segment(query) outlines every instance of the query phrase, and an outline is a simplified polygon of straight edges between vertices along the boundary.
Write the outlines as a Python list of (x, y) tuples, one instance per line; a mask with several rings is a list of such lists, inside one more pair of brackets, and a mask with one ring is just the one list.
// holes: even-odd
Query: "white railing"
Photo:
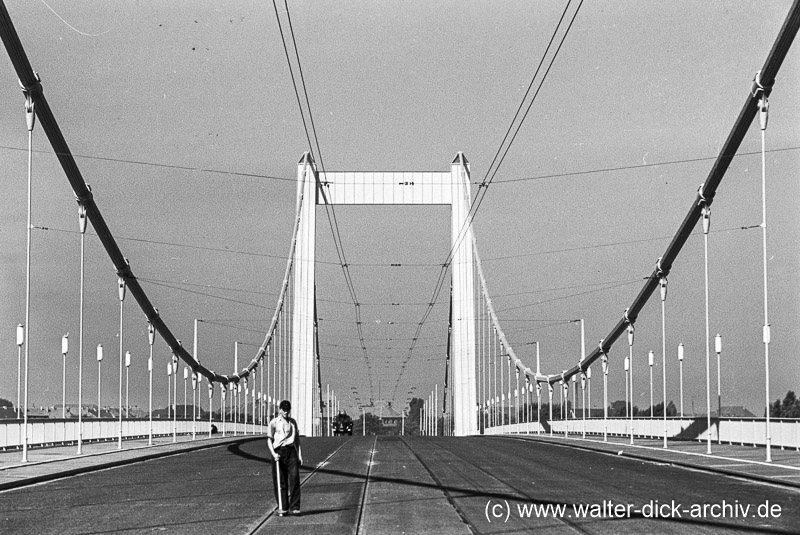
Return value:
[[(29, 446), (41, 446), (71, 443), (78, 441), (78, 421), (69, 419), (63, 420), (42, 419), (44, 420), (28, 420), (27, 434)], [(152, 436), (191, 435), (194, 431), (197, 437), (209, 436), (209, 420), (177, 420), (177, 421), (162, 419), (152, 421)], [(119, 438), (120, 421), (115, 419), (89, 419), (82, 422), (82, 440), (86, 442), (111, 440)], [(22, 445), (23, 420), (12, 420), (4, 422), (0, 421), (0, 449), (18, 448)], [(217, 428), (217, 436), (222, 436), (223, 432), (228, 436), (261, 434), (267, 425), (225, 422), (224, 429), (220, 419), (212, 422)], [(122, 435), (124, 439), (147, 438), (150, 432), (150, 423), (148, 419), (131, 419), (122, 421)]]
[[(706, 441), (710, 434), (712, 442), (748, 446), (762, 446), (766, 445), (765, 421), (761, 418), (712, 418), (711, 428), (707, 427), (706, 417), (692, 418), (671, 418), (667, 419), (667, 438), (673, 440), (689, 440)], [(610, 437), (631, 436), (631, 420), (620, 418), (592, 418), (588, 419), (557, 420), (541, 424), (541, 433), (550, 435), (550, 427), (557, 436), (582, 436), (584, 432), (590, 437), (603, 436), (606, 431)], [(773, 447), (800, 449), (800, 419), (770, 419), (770, 432)], [(664, 420), (659, 418), (633, 418), (634, 438), (664, 438)], [(485, 428), (484, 435), (537, 433), (538, 424), (534, 422), (527, 424), (523, 423)]]

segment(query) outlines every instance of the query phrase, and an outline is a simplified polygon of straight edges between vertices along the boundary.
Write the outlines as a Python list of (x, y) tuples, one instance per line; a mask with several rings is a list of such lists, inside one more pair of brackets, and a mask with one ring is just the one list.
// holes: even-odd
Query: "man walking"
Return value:
[(278, 516), (285, 516), (289, 511), (294, 515), (300, 515), (300, 500), (301, 496), (299, 474), (299, 468), (302, 463), (299, 432), (296, 421), (289, 416), (291, 409), (291, 403), (287, 400), (282, 400), (279, 406), (279, 414), (271, 420), (268, 427), (267, 438), (268, 446), (273, 458), (273, 483), (276, 499), (278, 503)]

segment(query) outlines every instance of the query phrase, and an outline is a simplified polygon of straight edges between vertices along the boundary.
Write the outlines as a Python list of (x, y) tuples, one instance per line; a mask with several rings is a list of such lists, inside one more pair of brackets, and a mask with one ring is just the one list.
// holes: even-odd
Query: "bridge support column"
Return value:
[(305, 152), (298, 165), (297, 177), (298, 183), (299, 223), (293, 270), (294, 298), (292, 310), (291, 388), (290, 399), (292, 406), (292, 415), (295, 419), (302, 434), (311, 436), (313, 432), (314, 338), (313, 318), (314, 314), (315, 261), (315, 236), (317, 193), (316, 167), (310, 154)]
[(471, 205), (469, 164), (463, 154), (459, 151), (451, 165), (452, 202), (451, 215), (451, 242), (454, 252), (451, 266), (453, 297), (453, 319), (452, 336), (454, 436), (464, 436), (478, 433), (476, 388), (474, 276), (473, 237), (471, 221), (467, 221)]

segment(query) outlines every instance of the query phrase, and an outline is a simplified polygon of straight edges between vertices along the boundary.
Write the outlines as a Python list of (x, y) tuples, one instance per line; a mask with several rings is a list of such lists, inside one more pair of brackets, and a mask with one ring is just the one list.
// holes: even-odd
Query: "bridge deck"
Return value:
[[(110, 532), (231, 533), (334, 534), (347, 533), (518, 533), (531, 531), (608, 533), (643, 532), (674, 533), (739, 532), (743, 530), (794, 532), (800, 523), (800, 493), (796, 487), (769, 485), (632, 457), (681, 454), (625, 445), (499, 437), (444, 438), (396, 437), (343, 437), (305, 440), (301, 516), (277, 517), (263, 437), (238, 437), (206, 448), (1, 492), (2, 533), (101, 533)], [(713, 469), (725, 470), (737, 464), (720, 450), (718, 458), (684, 455), (687, 463), (709, 463)], [(777, 471), (788, 472), (799, 464), (797, 452), (785, 452), (785, 464), (763, 468), (763, 476), (777, 481)], [(55, 468), (60, 462), (32, 464), (23, 468), (10, 466), (0, 458), (0, 475)], [(110, 454), (135, 458), (130, 444), (126, 451)], [(579, 445), (608, 450), (604, 453), (570, 447)], [(661, 507), (660, 518), (650, 518), (656, 505)], [(782, 475), (788, 481), (800, 471)], [(751, 464), (751, 471), (763, 466)]]

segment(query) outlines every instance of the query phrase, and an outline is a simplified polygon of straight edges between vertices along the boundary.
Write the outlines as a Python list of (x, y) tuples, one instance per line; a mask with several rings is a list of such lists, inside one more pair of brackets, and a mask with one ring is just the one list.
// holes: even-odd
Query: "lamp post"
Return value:
[(664, 428), (663, 447), (668, 448), (667, 439), (668, 432), (667, 421), (667, 404), (666, 381), (666, 341), (665, 318), (665, 302), (667, 294), (667, 280), (666, 275), (661, 269), (661, 257), (657, 263), (657, 268), (660, 274), (660, 291), (662, 315), (662, 383), (663, 405), (663, 420)]
[(172, 363), (168, 361), (167, 366), (167, 372), (168, 394), (168, 404), (167, 402), (168, 413), (167, 415), (168, 419), (171, 419), (172, 413), (172, 409), (171, 405), (172, 401), (171, 387), (172, 383)]
[(707, 454), (711, 454), (711, 436), (710, 432), (711, 428), (710, 403), (710, 352), (709, 303), (708, 264), (708, 235), (710, 227), (710, 206), (702, 195), (702, 185), (698, 191), (701, 198), (702, 206), (702, 216), (704, 239), (704, 271), (705, 321), (705, 336), (706, 358), (707, 416)]
[(718, 423), (717, 428), (718, 444), (721, 444), (720, 428), (722, 415), (721, 406), (721, 381), (720, 358), (722, 350), (722, 339), (720, 334), (718, 333), (715, 338), (715, 350), (717, 357), (717, 380), (718, 402)]
[(178, 358), (174, 353), (172, 356), (173, 380), (173, 390), (172, 392), (173, 398), (172, 402), (174, 407), (173, 412), (173, 443), (177, 442), (177, 380)]
[(103, 358), (103, 348), (102, 344), (98, 344), (96, 353), (97, 357), (98, 367), (98, 387), (97, 406), (98, 404), (97, 417), (100, 418), (101, 416), (101, 365)]
[(652, 350), (648, 352), (648, 360), (650, 372), (649, 371), (650, 381), (650, 416), (652, 419), (654, 415), (653, 400), (653, 373), (654, 357), (654, 353)]
[(126, 380), (126, 387), (125, 410), (125, 414), (126, 418), (130, 418), (129, 410), (130, 406), (129, 401), (129, 370), (131, 363), (131, 355), (130, 351), (126, 351), (125, 356)]
[(83, 320), (84, 298), (85, 237), (85, 233), (87, 225), (87, 219), (84, 201), (80, 200), (78, 202), (80, 242), (80, 266), (79, 331), (79, 348), (78, 407), (78, 427), (77, 456), (82, 454), (82, 416), (83, 410), (82, 401), (82, 382), (83, 360)]
[[(771, 462), (770, 408), (769, 346), (771, 339), (771, 333), (768, 315), (768, 281), (767, 258), (767, 223), (766, 200), (765, 132), (768, 122), (768, 115), (769, 105), (766, 93), (762, 87), (761, 96), (758, 103), (762, 146), (762, 157), (761, 161), (762, 167), (762, 237), (763, 259), (764, 314), (763, 337), (765, 361), (765, 387), (766, 409), (765, 427), (766, 443), (766, 462)], [(760, 70), (756, 75), (756, 82), (760, 87)]]
[(553, 420), (553, 387), (552, 383), (548, 381), (547, 386), (548, 386), (549, 406), (550, 436), (553, 437), (553, 424), (552, 426)]
[(122, 277), (118, 277), (118, 291), (120, 304), (119, 339), (119, 401), (119, 418), (118, 441), (118, 449), (122, 450), (122, 414), (123, 410), (122, 403), (122, 389), (123, 367), (124, 360), (123, 347), (123, 305), (126, 292), (126, 282)]
[[(209, 380), (208, 384), (209, 404), (209, 439), (212, 435), (213, 409), (213, 391), (214, 389), (213, 382)], [(199, 398), (199, 392), (198, 395)]]
[(152, 324), (148, 322), (148, 339), (150, 352), (148, 362), (149, 390), (149, 432), (148, 445), (152, 445), (152, 422), (153, 418), (152, 416), (153, 410), (152, 406), (153, 392), (153, 348), (155, 337), (155, 332)]
[(591, 411), (592, 407), (591, 398), (591, 376), (592, 374), (590, 366), (586, 371), (587, 390), (588, 404), (588, 415), (591, 420)]
[(22, 366), (21, 353), (25, 340), (25, 329), (23, 324), (18, 324), (16, 332), (16, 342), (18, 346), (18, 370), (17, 393), (17, 402), (16, 407), (17, 419), (21, 418), (20, 417), (21, 383), (21, 374)]
[(684, 349), (684, 344), (680, 343), (678, 347), (679, 372), (680, 386), (680, 415), (682, 419), (684, 416), (684, 406), (683, 399), (684, 401), (683, 388), (683, 371)]
[(32, 134), (35, 123), (35, 101), (33, 91), (23, 89), (26, 100), (26, 121), (28, 133), (28, 162), (27, 185), (27, 224), (26, 247), (26, 278), (25, 301), (25, 351), (25, 361), (23, 407), (22, 462), (27, 462), (28, 437), (27, 430), (28, 417), (27, 413), (28, 399), (29, 351), (31, 267), (31, 240), (32, 218)]
[(581, 380), (582, 402), (582, 415), (583, 425), (582, 434), (582, 438), (586, 439), (586, 374), (582, 370), (581, 375)]
[(607, 442), (608, 428), (607, 416), (608, 410), (607, 387), (608, 379), (608, 357), (604, 350), (603, 352), (602, 339), (600, 345), (602, 356), (603, 386), (604, 402), (603, 406), (604, 424), (604, 442)]
[(184, 366), (183, 372), (184, 384), (184, 402), (183, 419), (186, 420), (187, 418), (187, 391), (188, 371), (189, 373), (188, 367)]
[[(197, 412), (195, 409), (195, 400), (196, 394), (200, 394), (197, 392), (198, 380), (198, 375), (196, 372), (192, 372), (192, 378), (193, 400), (193, 418), (192, 435), (192, 439), (195, 440), (196, 438), (196, 428)], [(199, 403), (199, 395), (197, 395), (198, 399), (198, 405)]]
[(226, 403), (227, 389), (227, 385), (221, 384), (220, 388), (221, 394), (221, 410), (220, 410), (222, 417), (222, 434), (223, 438), (226, 437)]
[(66, 418), (66, 399), (65, 395), (66, 377), (66, 358), (68, 351), (68, 339), (69, 333), (62, 336), (62, 372), (62, 418)]
[[(630, 394), (631, 398), (630, 413), (630, 443), (634, 444), (635, 429), (634, 428), (634, 416), (633, 399), (634, 395), (633, 376), (633, 347), (635, 336), (635, 329), (632, 323), (628, 322), (627, 334), (629, 346), (629, 360), (630, 372), (626, 379), (630, 381)], [(627, 318), (627, 311), (626, 309), (625, 317)]]
[(629, 404), (629, 384), (630, 358), (626, 356), (624, 360), (625, 382), (625, 391), (626, 415), (628, 410)]

